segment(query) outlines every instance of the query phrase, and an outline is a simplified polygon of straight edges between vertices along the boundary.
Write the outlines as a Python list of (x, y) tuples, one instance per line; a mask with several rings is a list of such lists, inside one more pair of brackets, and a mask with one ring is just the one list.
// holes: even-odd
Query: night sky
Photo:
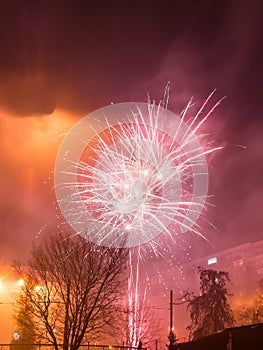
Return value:
[(8, 264), (12, 259), (25, 257), (30, 250), (31, 242), (42, 228), (43, 233), (56, 227), (56, 215), (52, 173), (59, 145), (63, 139), (60, 135), (66, 132), (79, 120), (91, 111), (113, 103), (134, 101), (147, 102), (147, 91), (155, 101), (161, 100), (167, 81), (171, 82), (169, 109), (178, 115), (192, 95), (197, 109), (213, 89), (217, 89), (214, 102), (222, 97), (227, 96), (201, 131), (210, 134), (216, 144), (225, 148), (208, 158), (210, 178), (209, 194), (214, 196), (208, 200), (216, 207), (208, 207), (205, 217), (216, 226), (217, 231), (204, 223), (203, 232), (208, 236), (214, 247), (191, 235), (187, 237), (192, 245), (192, 256), (205, 254), (213, 250), (218, 250), (249, 241), (263, 239), (263, 171), (262, 40), (263, 6), (261, 0), (199, 1), (72, 1), (4, 1), (0, 1), (0, 106), (1, 128), (1, 186), (0, 264)]

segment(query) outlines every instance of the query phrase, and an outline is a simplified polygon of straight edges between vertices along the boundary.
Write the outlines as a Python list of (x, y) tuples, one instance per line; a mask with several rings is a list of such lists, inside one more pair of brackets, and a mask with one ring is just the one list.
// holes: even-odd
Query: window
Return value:
[(210, 265), (218, 263), (217, 262), (217, 258), (215, 257), (213, 257), (209, 259), (208, 260), (207, 264)]

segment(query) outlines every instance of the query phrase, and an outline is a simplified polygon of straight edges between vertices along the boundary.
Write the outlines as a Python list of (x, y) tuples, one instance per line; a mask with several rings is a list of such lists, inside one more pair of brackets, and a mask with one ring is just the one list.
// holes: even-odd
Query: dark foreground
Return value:
[(193, 342), (188, 342), (179, 344), (178, 349), (181, 350), (263, 350), (263, 323), (258, 323), (260, 324), (255, 324), (244, 326), (229, 328), (217, 333), (212, 335)]

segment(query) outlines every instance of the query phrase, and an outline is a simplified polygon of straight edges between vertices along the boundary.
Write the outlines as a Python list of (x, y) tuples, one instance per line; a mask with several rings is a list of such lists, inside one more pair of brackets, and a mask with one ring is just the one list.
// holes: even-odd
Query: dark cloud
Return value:
[[(235, 91), (240, 89), (251, 99), (251, 86), (253, 78), (260, 82), (255, 65), (259, 64), (260, 32), (260, 2), (232, 1), (222, 1), (217, 3), (209, 1), (168, 1), (157, 5), (147, 1), (137, 2), (100, 2), (91, 6), (85, 2), (58, 2), (51, 3), (46, 2), (30, 3), (11, 2), (3, 5), (0, 12), (2, 28), (0, 39), (2, 43), (0, 72), (2, 77), (0, 85), (1, 93), (1, 101), (11, 109), (22, 114), (45, 114), (51, 112), (56, 105), (85, 113), (89, 109), (96, 108), (113, 100), (144, 99), (145, 84), (153, 94), (169, 80), (176, 81), (180, 89), (187, 90), (187, 93), (196, 95), (217, 86), (228, 95), (237, 96)], [(164, 63), (170, 60), (170, 65), (165, 73)], [(161, 77), (161, 82), (157, 81), (155, 77)]]
[[(53, 168), (57, 144), (50, 151), (48, 163), (40, 158), (48, 155), (44, 147), (53, 142), (49, 136), (50, 120), (56, 122), (54, 111), (65, 110), (68, 114), (68, 119), (78, 118), (95, 109), (114, 102), (133, 101), (146, 101), (146, 90), (157, 100), (161, 98), (167, 81), (171, 81), (171, 95), (169, 108), (178, 114), (193, 94), (198, 107), (214, 88), (218, 89), (215, 99), (228, 95), (203, 130), (213, 135), (217, 143), (225, 145), (225, 149), (210, 159), (210, 193), (215, 195), (213, 199), (216, 209), (209, 209), (207, 217), (219, 227), (220, 233), (205, 227), (209, 236), (217, 248), (252, 239), (262, 238), (262, 182), (260, 173), (262, 169), (262, 100), (261, 96), (262, 72), (262, 8), (261, 1), (187, 1), (163, 1), (158, 4), (148, 1), (111, 1), (87, 2), (41, 1), (33, 2), (5, 1), (0, 4), (0, 43), (1, 47), (0, 66), (0, 108), (6, 115), (3, 130), (5, 137), (3, 163), (3, 214), (5, 225), (2, 229), (3, 244), (11, 249), (10, 237), (16, 234), (18, 243), (27, 235), (33, 237), (40, 226), (53, 215), (45, 215), (54, 198), (41, 185), (34, 187), (30, 213), (25, 214), (24, 206), (20, 201), (24, 184), (17, 172), (31, 167), (35, 174), (34, 183), (43, 182)], [(33, 131), (39, 136), (40, 128), (43, 149), (39, 149), (39, 160), (31, 156), (31, 150), (36, 148), (33, 142), (29, 148), (23, 148), (21, 139), (31, 140)], [(43, 124), (35, 129), (33, 120), (25, 118), (20, 130), (13, 122), (13, 117), (32, 116), (43, 116)], [(17, 153), (13, 148), (17, 141), (17, 150), (23, 149), (18, 158), (13, 156)], [(201, 251), (199, 240), (196, 250)], [(246, 145), (246, 150), (237, 145)], [(34, 216), (34, 206), (38, 213)], [(51, 119), (45, 119), (48, 113)], [(8, 126), (12, 124), (12, 132)]]

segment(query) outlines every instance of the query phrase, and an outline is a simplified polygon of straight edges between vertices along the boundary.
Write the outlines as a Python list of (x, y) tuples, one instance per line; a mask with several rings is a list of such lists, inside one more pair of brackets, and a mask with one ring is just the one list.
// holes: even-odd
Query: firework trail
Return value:
[[(206, 155), (222, 148), (212, 146), (206, 140), (206, 136), (199, 133), (202, 126), (220, 102), (216, 103), (206, 114), (204, 112), (214, 92), (210, 94), (195, 116), (186, 122), (192, 103), (192, 98), (179, 117), (167, 109), (168, 99), (168, 88), (165, 93), (164, 102), (157, 105), (153, 102), (143, 103), (124, 103), (107, 106), (88, 115), (75, 125), (62, 143), (57, 157), (55, 171), (55, 189), (58, 204), (65, 219), (75, 232), (96, 244), (116, 248), (130, 248), (129, 259), (130, 272), (128, 282), (128, 304), (131, 311), (129, 321), (129, 343), (136, 347), (138, 340), (132, 328), (140, 329), (141, 325), (136, 323), (139, 304), (141, 262), (146, 255), (167, 258), (167, 251), (163, 242), (170, 246), (177, 245), (185, 246), (177, 239), (189, 230), (206, 239), (197, 223), (207, 199), (208, 185), (208, 171), (206, 161)], [(147, 295), (144, 288), (143, 301)]]
[[(138, 249), (138, 256), (134, 259), (131, 249), (129, 252), (129, 270), (130, 268), (128, 279), (128, 344), (133, 347), (136, 347), (140, 338), (140, 332), (141, 326), (140, 321), (137, 317), (137, 313), (140, 312), (141, 305), (139, 299), (139, 281), (140, 273), (139, 246)], [(134, 265), (134, 261), (136, 259), (135, 266), (135, 271), (133, 271)], [(145, 301), (146, 290), (145, 288), (145, 292), (143, 301)]]

